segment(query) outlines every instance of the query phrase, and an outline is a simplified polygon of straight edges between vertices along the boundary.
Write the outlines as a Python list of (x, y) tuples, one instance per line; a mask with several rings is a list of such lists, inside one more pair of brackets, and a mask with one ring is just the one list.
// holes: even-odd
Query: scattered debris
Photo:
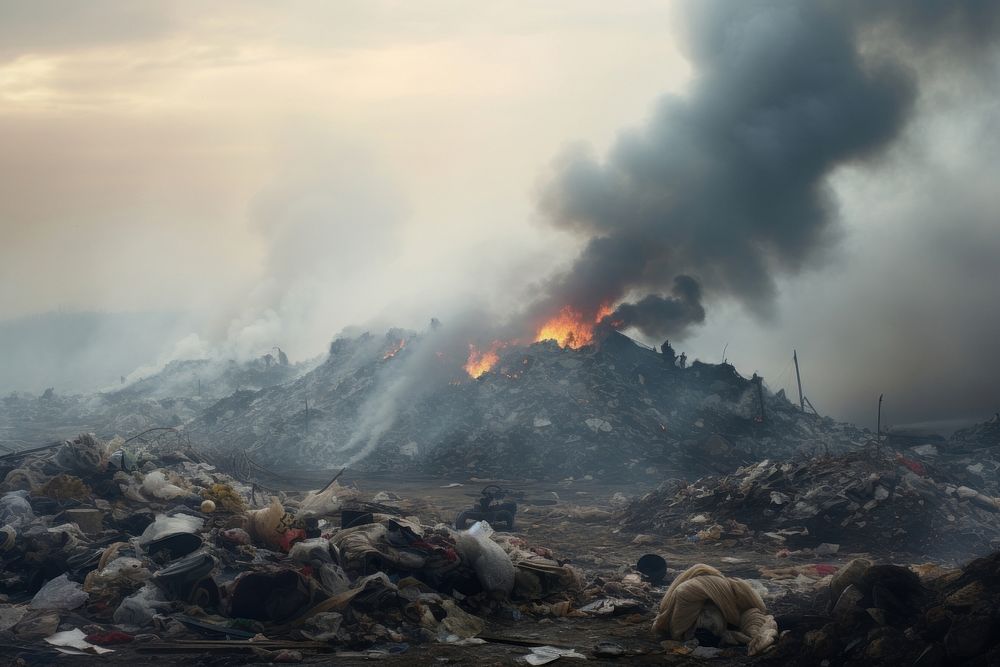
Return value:
[(785, 462), (767, 460), (739, 468), (735, 473), (721, 477), (707, 477), (690, 484), (670, 482), (631, 504), (623, 514), (623, 523), (631, 529), (721, 543), (752, 542), (759, 546), (824, 557), (845, 549), (865, 551), (876, 543), (888, 551), (961, 558), (995, 549), (1000, 531), (1000, 507), (996, 499), (967, 487), (936, 481), (890, 458), (874, 459), (865, 452), (855, 452), (841, 456)]
[[(62, 652), (105, 654), (103, 646), (131, 644), (138, 635), (151, 634), (174, 641), (214, 638), (249, 641), (259, 656), (273, 662), (300, 662), (317, 644), (329, 650), (392, 645), (397, 654), (411, 644), (432, 642), (471, 645), (484, 628), (484, 617), (518, 611), (517, 605), (563, 605), (571, 611), (583, 588), (581, 575), (540, 547), (533, 548), (515, 535), (495, 533), (486, 522), (478, 522), (466, 531), (422, 522), (387, 505), (358, 504), (351, 492), (332, 481), (321, 491), (265, 497), (253, 488), (182, 452), (131, 450), (139, 469), (128, 474), (110, 463), (110, 453), (121, 448), (121, 441), (103, 442), (92, 436), (81, 436), (56, 447), (24, 457), (15, 462), (33, 481), (31, 490), (6, 491), (0, 499), (0, 516), (14, 536), (0, 555), (0, 628), (21, 645), (41, 639)], [(87, 625), (57, 633), (61, 621)], [(41, 489), (68, 488), (74, 492), (47, 495)], [(22, 477), (8, 475), (1, 492)], [(569, 651), (556, 657), (583, 657)]]
[(867, 560), (854, 560), (832, 577), (828, 587), (817, 596), (817, 602), (825, 601), (825, 612), (796, 625), (780, 641), (765, 661), (770, 664), (793, 665), (838, 664), (897, 665), (996, 664), (1000, 656), (1000, 637), (995, 628), (1000, 612), (1000, 552), (990, 556), (972, 561), (960, 570), (942, 571), (936, 567), (906, 567), (873, 563)]

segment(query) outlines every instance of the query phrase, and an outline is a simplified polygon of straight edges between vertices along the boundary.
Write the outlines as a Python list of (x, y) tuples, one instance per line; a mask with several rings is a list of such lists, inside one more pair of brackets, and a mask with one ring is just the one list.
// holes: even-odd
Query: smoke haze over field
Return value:
[[(471, 335), (489, 336), (490, 322), (537, 321), (568, 304), (592, 316), (608, 301), (619, 307), (611, 316), (649, 344), (679, 338), (690, 356), (721, 362), (722, 348), (743, 374), (760, 371), (773, 389), (793, 386), (788, 367), (792, 346), (801, 351), (806, 392), (821, 411), (870, 424), (873, 400), (883, 391), (894, 422), (980, 418), (1000, 409), (996, 284), (1000, 284), (998, 205), (998, 57), (994, 41), (1000, 5), (980, 2), (636, 2), (619, 9), (604, 2), (510, 3), (490, 9), (453, 1), (240, 3), (0, 2), (0, 320), (0, 343), (7, 352), (0, 390), (60, 388), (49, 364), (24, 364), (24, 358), (54, 358), (53, 345), (85, 360), (63, 390), (99, 387), (141, 365), (184, 355), (256, 356), (279, 344), (297, 361), (319, 354), (343, 327), (423, 327), (433, 315)], [(23, 318), (56, 312), (151, 313), (163, 338), (143, 335), (139, 324), (88, 328), (86, 336), (37, 337)]]

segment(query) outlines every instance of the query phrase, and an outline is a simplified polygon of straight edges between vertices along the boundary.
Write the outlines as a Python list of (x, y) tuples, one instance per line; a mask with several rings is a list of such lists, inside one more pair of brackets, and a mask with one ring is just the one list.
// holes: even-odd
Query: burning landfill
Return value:
[(27, 417), (45, 403), (77, 406), (80, 418), (105, 430), (161, 417), (172, 408), (193, 412), (186, 423), (103, 439), (93, 435), (11, 452), (0, 458), (0, 563), (0, 630), (9, 660), (35, 665), (69, 652), (107, 661), (218, 654), (238, 663), (397, 660), (401, 664), (586, 660), (600, 664), (711, 661), (720, 664), (991, 664), (1000, 658), (1000, 477), (996, 454), (1000, 417), (955, 433), (951, 439), (899, 431), (877, 434), (807, 412), (726, 364), (684, 363), (668, 345), (652, 351), (609, 329), (595, 328), (588, 344), (496, 344), (482, 358), (491, 365), (456, 382), (453, 370), (432, 376), (377, 438), (379, 444), (344, 470), (315, 463), (349, 459), (350, 433), (364, 425), (366, 404), (422, 363), (421, 350), (438, 348), (432, 331), (339, 339), (323, 362), (281, 371), (292, 376), (219, 398), (177, 395), (176, 366), (125, 390), (91, 397), (8, 398), (3, 409), (9, 424), (38, 429)]
[[(615, 139), (603, 160), (570, 150), (538, 190), (541, 218), (568, 238), (552, 254), (554, 270), (503, 294), (507, 310), (426, 327), (338, 335), (320, 357), (295, 363), (277, 346), (257, 358), (176, 360), (145, 377), (96, 393), (13, 392), (0, 402), (0, 663), (14, 665), (172, 661), (206, 665), (278, 663), (542, 664), (1000, 665), (1000, 413), (985, 421), (997, 376), (986, 363), (997, 329), (978, 325), (995, 314), (994, 275), (992, 154), (960, 167), (977, 128), (995, 150), (993, 89), (1000, 2), (698, 2), (683, 3), (676, 40), (686, 64), (658, 45), (633, 66), (566, 56), (612, 80), (617, 72), (664, 71), (685, 94), (664, 96), (642, 126)], [(257, 267), (263, 281), (245, 297), (268, 314), (254, 326), (234, 318), (224, 350), (297, 339), (296, 318), (276, 312), (319, 304), (345, 322), (337, 298), (380, 313), (360, 284), (392, 286), (424, 267), (434, 278), (394, 295), (393, 304), (457, 276), (415, 263), (422, 250), (442, 264), (460, 253), (436, 245), (466, 224), (458, 206), (497, 198), (467, 188), (486, 174), (512, 174), (510, 157), (467, 172), (432, 127), (449, 125), (450, 140), (484, 134), (468, 116), (489, 110), (528, 137), (508, 94), (542, 90), (554, 105), (548, 57), (625, 19), (572, 18), (573, 39), (545, 44), (543, 22), (572, 12), (501, 13), (436, 21), (426, 13), (345, 11), (336, 56), (324, 55), (317, 72), (355, 72), (322, 96), (298, 62), (320, 49), (321, 21), (295, 27), (295, 53), (282, 53), (272, 33), (290, 24), (276, 3), (241, 3), (234, 21), (204, 11), (94, 19), (81, 2), (70, 19), (36, 51), (5, 38), (0, 116), (17, 122), (3, 201), (32, 197), (3, 210), (15, 242), (56, 237), (60, 253), (7, 262), (13, 286), (2, 293), (33, 314), (35, 281), (80, 280), (53, 308), (84, 301), (89, 278), (126, 302), (213, 310), (207, 287), (229, 294)], [(924, 378), (965, 354), (988, 371), (976, 385), (980, 423), (945, 437), (922, 431), (860, 427), (821, 415), (801, 392), (794, 403), (759, 375), (691, 358), (676, 345), (708, 323), (707, 304), (730, 304), (750, 321), (775, 313), (783, 287), (824, 259), (848, 230), (876, 261), (878, 286), (850, 277), (879, 298), (868, 312), (827, 285), (808, 295), (831, 339), (866, 338), (927, 365)], [(434, 235), (396, 222), (391, 193), (346, 178), (367, 162), (310, 134), (322, 113), (279, 107), (293, 97), (334, 103), (339, 118), (378, 134), (376, 155), (397, 156), (384, 172), (400, 178), (430, 150), (454, 200), (416, 211), (413, 220), (435, 220)], [(169, 180), (187, 184), (197, 202), (228, 177), (239, 183), (275, 182), (274, 189), (241, 199), (236, 188), (204, 209), (181, 207), (144, 218)], [(199, 245), (174, 297), (139, 298), (118, 284), (180, 275), (173, 253)], [(161, 125), (158, 108), (184, 119), (204, 93), (226, 115), (220, 145), (199, 124)], [(898, 265), (932, 266), (950, 252), (963, 261), (917, 280), (899, 305), (889, 292)], [(259, 95), (258, 64), (283, 81), (265, 105), (233, 103), (232, 70)], [(110, 58), (134, 65), (110, 68), (116, 79), (144, 79), (141, 92), (81, 93)], [(143, 182), (115, 159), (164, 136), (168, 155), (142, 155), (158, 182)], [(32, 177), (70, 183), (102, 206), (84, 211), (62, 196), (41, 197)], [(951, 341), (943, 323), (962, 306), (951, 290), (969, 298), (978, 338)], [(480, 245), (517, 246), (500, 209), (482, 218), (502, 230), (467, 235)], [(53, 169), (38, 156), (16, 157), (37, 136), (70, 153)], [(55, 23), (25, 1), (4, 36)], [(240, 131), (257, 126), (308, 149), (306, 161)], [(504, 56), (484, 58), (439, 30), (474, 26), (476, 46)], [(391, 146), (405, 134), (388, 124), (395, 113), (422, 133), (415, 149)], [(89, 131), (102, 107), (126, 104), (109, 131)], [(429, 178), (400, 185), (419, 204), (436, 198)], [(205, 221), (234, 211), (254, 222), (200, 231)], [(487, 32), (494, 22), (531, 50), (515, 53)], [(153, 84), (165, 71), (180, 98), (161, 103)], [(547, 58), (536, 80), (517, 82), (517, 63), (533, 62)], [(387, 53), (366, 45), (412, 31), (413, 40)], [(126, 54), (141, 32), (160, 38), (142, 57)], [(131, 191), (119, 210), (103, 185), (118, 179)], [(214, 172), (173, 179), (191, 155)], [(95, 26), (118, 41), (99, 50), (84, 33)], [(989, 195), (937, 197), (936, 182)], [(632, 7), (651, 35), (670, 22)], [(86, 141), (66, 140), (77, 115), (86, 119)], [(218, 45), (195, 41), (219, 26), (233, 26)], [(897, 201), (894, 190), (933, 191), (928, 200)], [(264, 25), (266, 39), (246, 46), (232, 40)], [(349, 21), (367, 17), (381, 25), (352, 36)], [(986, 215), (973, 236), (959, 236), (959, 223)], [(169, 32), (188, 15), (198, 14), (197, 31)], [(391, 220), (365, 243), (370, 215)], [(210, 61), (211, 73), (181, 76), (182, 67)], [(917, 385), (917, 371), (901, 362), (893, 371)], [(928, 155), (939, 171), (905, 171)], [(837, 226), (840, 209), (859, 218), (849, 230)], [(377, 113), (349, 107), (355, 97), (380, 106)], [(448, 77), (448, 53), (467, 60)], [(453, 114), (429, 122), (444, 99)], [(616, 36), (598, 57), (630, 43)], [(881, 229), (879, 215), (907, 223)], [(173, 226), (140, 237), (160, 219)], [(198, 137), (198, 146), (173, 146), (185, 136)], [(650, 95), (633, 90), (615, 105)], [(94, 165), (85, 179), (67, 170)], [(450, 94), (454, 81), (474, 97)], [(78, 239), (100, 240), (80, 253)]]

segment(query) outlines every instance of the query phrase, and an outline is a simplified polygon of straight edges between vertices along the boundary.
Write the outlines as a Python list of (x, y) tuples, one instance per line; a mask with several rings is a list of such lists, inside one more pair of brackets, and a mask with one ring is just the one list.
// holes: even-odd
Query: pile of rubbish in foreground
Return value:
[(787, 555), (808, 549), (819, 556), (835, 553), (840, 549), (964, 558), (971, 553), (985, 553), (996, 548), (1000, 530), (1000, 500), (966, 486), (934, 481), (923, 464), (898, 455), (890, 457), (857, 451), (848, 455), (789, 462), (764, 461), (738, 469), (733, 475), (703, 478), (689, 485), (675, 480), (631, 503), (624, 511), (623, 524), (633, 529), (713, 542), (729, 539), (759, 544)]
[(960, 570), (946, 570), (933, 565), (904, 566), (873, 563), (864, 559), (855, 559), (829, 577), (829, 586), (817, 595), (815, 614), (779, 620), (790, 631), (762, 662), (780, 665), (917, 665), (921, 667), (942, 667), (955, 664), (986, 665), (1000, 664), (1000, 552), (971, 562)]
[(362, 650), (384, 655), (405, 651), (410, 644), (423, 642), (476, 643), (487, 615), (520, 613), (515, 605), (536, 609), (570, 605), (584, 591), (579, 573), (543, 548), (533, 547), (514, 535), (496, 533), (483, 521), (462, 532), (441, 524), (430, 526), (396, 507), (360, 502), (335, 482), (299, 497), (262, 496), (260, 490), (221, 474), (190, 451), (154, 452), (82, 435), (45, 451), (0, 460), (0, 642), (31, 654), (57, 651), (96, 654), (123, 647), (150, 650), (211, 639), (242, 641), (262, 658), (282, 662), (301, 661), (301, 650)]

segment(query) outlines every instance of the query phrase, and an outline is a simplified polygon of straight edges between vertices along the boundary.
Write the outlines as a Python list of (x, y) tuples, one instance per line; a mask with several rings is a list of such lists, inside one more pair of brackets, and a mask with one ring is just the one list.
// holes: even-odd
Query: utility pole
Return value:
[(880, 394), (878, 404), (877, 421), (876, 456), (879, 457), (881, 453), (881, 411), (883, 399), (884, 394)]
[(801, 382), (798, 360), (797, 359), (797, 352), (793, 348), (793, 358), (795, 366), (798, 391), (800, 403), (800, 408), (803, 413), (805, 412), (804, 401)]

